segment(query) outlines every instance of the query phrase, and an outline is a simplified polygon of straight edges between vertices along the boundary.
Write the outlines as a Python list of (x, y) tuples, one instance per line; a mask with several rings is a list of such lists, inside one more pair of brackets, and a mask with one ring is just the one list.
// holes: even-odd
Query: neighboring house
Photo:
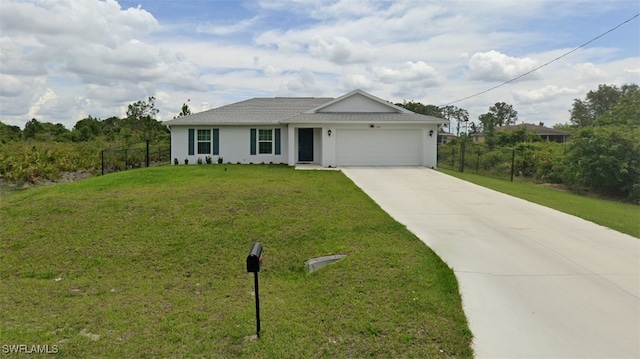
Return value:
[(544, 140), (552, 142), (563, 143), (567, 141), (571, 133), (564, 131), (545, 127), (541, 124), (539, 125), (522, 123), (517, 125), (507, 125), (496, 128), (496, 131), (511, 131), (520, 130), (524, 128), (530, 133), (534, 133), (538, 135)]
[[(526, 124), (522, 124), (514, 125), (508, 125), (496, 127), (496, 131), (512, 131), (519, 130), (525, 128), (527, 132), (534, 133), (538, 135), (544, 140), (552, 142), (562, 143), (567, 142), (570, 136), (570, 132), (545, 127), (541, 125), (530, 124)], [(485, 135), (481, 133), (471, 134), (474, 142), (485, 142)]]
[(451, 142), (458, 137), (455, 134), (444, 132), (438, 134), (438, 143), (442, 144), (446, 144)]
[(356, 90), (337, 98), (254, 98), (164, 122), (171, 132), (171, 158), (183, 163), (186, 158), (190, 164), (195, 164), (199, 158), (203, 160), (210, 155), (215, 163), (220, 156), (225, 163), (285, 163), (292, 166), (301, 163), (317, 164), (326, 167), (351, 166), (406, 165), (436, 167), (437, 125), (449, 123), (444, 119), (417, 114), (360, 90)]

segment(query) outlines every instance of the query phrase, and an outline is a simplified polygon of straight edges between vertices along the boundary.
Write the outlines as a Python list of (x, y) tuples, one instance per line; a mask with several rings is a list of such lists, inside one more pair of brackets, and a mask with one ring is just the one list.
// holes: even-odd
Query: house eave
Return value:
[(284, 121), (280, 123), (287, 125), (289, 124), (294, 125), (319, 124), (335, 125), (346, 124), (350, 125), (359, 124), (365, 124), (388, 125), (422, 125), (445, 124), (449, 121), (442, 122), (428, 121), (376, 121), (372, 120), (370, 121)]
[(279, 122), (250, 122), (242, 123), (236, 122), (232, 123), (224, 122), (194, 122), (192, 123), (176, 123), (165, 125), (170, 128), (173, 127), (179, 127), (177, 126), (184, 127), (203, 126), (210, 127), (227, 126), (238, 127), (243, 126), (247, 127), (256, 126), (277, 126), (282, 124)]

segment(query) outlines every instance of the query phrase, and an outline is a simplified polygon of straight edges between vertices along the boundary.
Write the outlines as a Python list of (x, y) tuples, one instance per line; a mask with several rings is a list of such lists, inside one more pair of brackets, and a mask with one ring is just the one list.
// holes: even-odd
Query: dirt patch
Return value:
[(15, 183), (7, 181), (0, 175), (0, 193), (5, 193), (32, 188), (43, 186), (52, 185), (59, 183), (75, 182), (76, 181), (91, 177), (94, 175), (89, 172), (81, 171), (74, 172), (64, 172), (59, 179), (55, 180), (44, 179), (36, 178), (33, 183)]

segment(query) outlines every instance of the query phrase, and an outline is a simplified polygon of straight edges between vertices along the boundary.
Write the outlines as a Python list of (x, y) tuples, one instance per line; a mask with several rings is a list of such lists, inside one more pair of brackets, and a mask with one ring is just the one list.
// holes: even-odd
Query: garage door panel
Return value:
[(370, 130), (341, 130), (337, 131), (337, 148), (336, 152), (338, 166), (375, 165), (420, 165), (422, 161), (422, 147), (421, 130), (388, 130), (372, 129)]

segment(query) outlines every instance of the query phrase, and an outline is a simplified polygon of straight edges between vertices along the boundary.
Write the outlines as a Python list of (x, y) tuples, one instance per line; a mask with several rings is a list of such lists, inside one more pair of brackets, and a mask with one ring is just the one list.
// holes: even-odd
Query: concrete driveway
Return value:
[(344, 168), (343, 172), (397, 221), (404, 224), (453, 268), (459, 283), (465, 312), (474, 336), (474, 347), (478, 358), (586, 358), (640, 358), (640, 239), (635, 238), (560, 212), (468, 183), (427, 168), (407, 167)]

